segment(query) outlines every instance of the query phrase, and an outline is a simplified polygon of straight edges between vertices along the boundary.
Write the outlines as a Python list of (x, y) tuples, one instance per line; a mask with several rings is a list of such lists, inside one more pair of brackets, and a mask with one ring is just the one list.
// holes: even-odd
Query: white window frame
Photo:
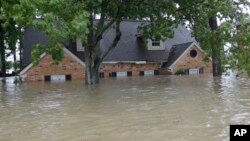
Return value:
[(145, 70), (144, 72), (144, 76), (153, 76), (154, 74), (154, 70)]
[[(147, 45), (148, 50), (165, 50), (163, 41), (159, 40), (154, 40), (148, 39), (147, 42), (148, 42)], [(155, 45), (158, 44), (159, 43), (159, 45)]]
[(125, 71), (123, 72), (116, 72), (116, 74), (117, 78), (126, 77), (127, 77), (127, 72)]
[(62, 81), (66, 81), (66, 76), (64, 75), (51, 75), (50, 78), (51, 78), (51, 82), (57, 82)]
[(161, 45), (161, 41), (159, 40), (152, 40), (152, 47), (159, 47)]
[(199, 75), (200, 74), (200, 70), (197, 68), (193, 68), (195, 69), (189, 69), (189, 75)]

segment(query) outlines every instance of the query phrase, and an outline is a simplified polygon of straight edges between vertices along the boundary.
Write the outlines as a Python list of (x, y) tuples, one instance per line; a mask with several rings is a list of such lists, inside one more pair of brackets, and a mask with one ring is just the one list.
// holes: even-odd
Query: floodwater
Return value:
[(51, 83), (25, 83), (16, 86), (8, 81), (4, 86), (0, 81), (0, 140), (3, 141), (229, 141), (229, 124), (250, 124), (250, 79), (246, 78), (235, 78), (235, 76), (225, 76), (221, 78), (214, 78), (211, 76), (202, 75), (200, 76), (166, 76), (144, 77), (120, 78), (102, 79), (101, 84), (91, 87), (84, 86), (84, 83), (80, 81)]

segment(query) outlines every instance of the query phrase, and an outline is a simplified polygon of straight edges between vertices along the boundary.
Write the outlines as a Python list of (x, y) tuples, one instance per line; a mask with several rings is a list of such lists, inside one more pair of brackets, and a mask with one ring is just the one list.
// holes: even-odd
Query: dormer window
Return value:
[(147, 46), (148, 50), (165, 50), (163, 41), (159, 40), (154, 40), (148, 39), (148, 41)]
[(160, 40), (152, 40), (152, 47), (159, 47), (160, 45)]

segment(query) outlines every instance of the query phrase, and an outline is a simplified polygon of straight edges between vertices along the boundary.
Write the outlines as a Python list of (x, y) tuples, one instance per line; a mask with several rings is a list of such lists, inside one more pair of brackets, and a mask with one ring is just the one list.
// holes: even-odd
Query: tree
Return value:
[[(0, 19), (0, 54), (1, 68), (1, 72), (3, 77), (5, 77), (6, 73), (5, 54), (4, 38), (4, 32), (5, 34), (3, 26), (3, 20)], [(2, 13), (2, 3), (0, 0), (0, 16)]]
[(250, 76), (250, 41), (249, 43), (250, 37), (250, 19), (247, 14), (246, 16), (243, 15), (242, 17), (238, 17), (238, 23), (236, 28), (235, 37), (233, 41), (232, 48), (229, 49), (230, 53), (227, 58), (228, 62), (232, 68), (240, 71), (244, 71), (247, 72), (248, 76)]
[[(21, 0), (20, 3), (13, 6), (13, 10), (14, 20), (21, 24), (37, 28), (45, 32), (50, 42), (47, 47), (36, 46), (36, 49), (32, 51), (33, 58), (33, 62), (37, 63), (39, 55), (44, 51), (51, 55), (56, 60), (62, 59), (62, 49), (65, 43), (75, 39), (80, 38), (84, 44), (85, 49), (86, 79), (86, 84), (95, 84), (99, 82), (99, 77), (98, 73), (100, 64), (110, 51), (116, 46), (120, 39), (122, 33), (120, 31), (120, 22), (125, 19), (147, 19), (152, 23), (140, 28), (144, 31), (143, 38), (165, 38), (171, 36), (173, 25), (177, 23), (178, 19), (173, 18), (176, 11), (176, 4), (171, 0), (157, 0), (153, 1), (149, 0)], [(103, 35), (109, 28), (115, 28), (115, 33), (114, 38), (112, 43), (105, 52), (101, 53), (99, 43)], [(99, 20), (95, 18), (96, 14), (100, 16)]]
[(179, 7), (180, 17), (183, 19), (189, 22), (190, 26), (194, 33), (195, 38), (201, 43), (201, 47), (208, 52), (209, 56), (212, 56), (213, 64), (213, 75), (216, 76), (221, 75), (221, 67), (220, 54), (223, 47), (219, 42), (217, 35), (218, 26), (217, 21), (217, 14), (220, 10), (220, 6), (215, 7), (216, 3), (218, 3), (218, 1), (203, 1), (195, 0), (191, 2), (189, 1), (184, 0), (180, 0), (179, 2), (180, 8)]
[[(241, 7), (239, 5), (249, 6), (249, 2), (246, 0), (241, 0), (237, 1), (231, 0), (225, 0), (221, 1), (217, 0), (209, 0), (205, 1), (195, 0), (191, 1), (183, 0), (178, 0), (180, 6), (178, 10), (180, 17), (190, 23), (190, 28), (194, 31), (194, 35), (199, 42), (201, 43), (201, 47), (208, 52), (208, 56), (212, 58), (213, 62), (213, 76), (221, 76), (224, 65), (229, 63), (231, 61), (227, 56), (225, 61), (224, 46), (227, 44), (233, 44), (235, 36), (234, 35), (237, 24), (238, 18), (236, 17), (240, 17), (244, 14)], [(221, 21), (219, 26), (218, 21)]]
[[(3, 76), (5, 76), (6, 70), (6, 64), (5, 57), (11, 55), (9, 54), (6, 55), (5, 51), (6, 49), (11, 50), (11, 54), (13, 54), (14, 58), (14, 64), (18, 64), (16, 62), (17, 58), (16, 57), (17, 44), (19, 40), (20, 41), (22, 34), (20, 26), (18, 26), (11, 15), (12, 5), (20, 3), (18, 2), (20, 1), (4, 0), (0, 0), (0, 6), (1, 10), (0, 19), (1, 25), (0, 29), (1, 39), (0, 44), (1, 42), (1, 51), (0, 49), (1, 55), (1, 63)], [(14, 65), (15, 73), (17, 69), (17, 65)]]
[(22, 36), (22, 33), (20, 29), (16, 23), (11, 17), (8, 22), (6, 23), (8, 23), (5, 27), (6, 30), (5, 35), (5, 39), (7, 47), (7, 49), (11, 51), (10, 55), (11, 53), (13, 56), (14, 61), (13, 65), (15, 74), (17, 73), (17, 66), (18, 68), (17, 64), (16, 66), (17, 62), (16, 52), (18, 48), (18, 45), (17, 45), (21, 36)]

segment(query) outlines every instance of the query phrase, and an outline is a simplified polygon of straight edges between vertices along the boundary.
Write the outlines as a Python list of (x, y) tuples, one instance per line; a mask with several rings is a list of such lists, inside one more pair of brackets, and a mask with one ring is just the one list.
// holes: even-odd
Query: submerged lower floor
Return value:
[[(69, 52), (66, 51), (64, 55), (64, 59), (58, 64), (53, 63), (53, 58), (49, 55), (42, 55), (39, 63), (36, 67), (31, 64), (24, 69), (20, 74), (26, 82), (37, 81), (47, 81), (70, 80), (84, 80), (85, 76), (85, 64), (80, 60)], [(101, 64), (99, 71), (99, 77), (103, 78), (112, 77), (122, 77), (151, 75), (166, 74), (173, 74), (177, 72), (171, 72), (167, 69), (161, 68), (163, 63), (159, 62), (149, 62), (141, 61), (139, 62), (105, 62)], [(180, 66), (179, 70), (185, 70), (185, 74), (191, 74), (208, 73), (212, 71), (211, 67), (204, 65), (199, 65), (195, 66), (195, 63), (190, 63), (190, 65)], [(175, 70), (178, 71), (178, 69)]]

